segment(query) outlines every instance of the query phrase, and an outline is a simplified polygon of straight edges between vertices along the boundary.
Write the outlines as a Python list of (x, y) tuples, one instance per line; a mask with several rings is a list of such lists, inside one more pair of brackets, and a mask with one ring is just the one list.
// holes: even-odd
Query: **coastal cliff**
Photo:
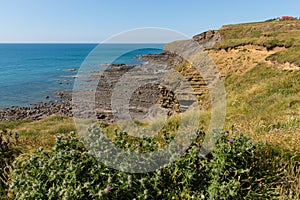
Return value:
[[(72, 117), (75, 107), (71, 107), (71, 99), (36, 104), (31, 107), (13, 107), (0, 110), (1, 148), (5, 159), (10, 159), (8, 163), (3, 162), (2, 184), (11, 189), (4, 191), (4, 195), (14, 193), (18, 195), (28, 194), (38, 196), (43, 195), (47, 198), (57, 191), (57, 199), (60, 191), (52, 188), (62, 188), (66, 191), (78, 194), (78, 190), (89, 198), (92, 194), (113, 199), (110, 195), (116, 195), (118, 200), (131, 194), (133, 199), (139, 194), (147, 195), (151, 191), (151, 198), (172, 198), (161, 194), (173, 194), (174, 198), (183, 199), (193, 198), (197, 199), (218, 198), (233, 199), (245, 198), (252, 199), (268, 198), (299, 199), (300, 107), (300, 97), (299, 43), (300, 39), (299, 21), (290, 21), (266, 22), (223, 26), (220, 30), (208, 31), (197, 35), (186, 41), (175, 41), (165, 46), (165, 50), (160, 54), (141, 55), (141, 59), (148, 62), (143, 65), (130, 66), (125, 64), (109, 65), (107, 70), (95, 78), (99, 78), (95, 94), (96, 107), (92, 110), (84, 109), (75, 117), (96, 117), (101, 123), (93, 119), (93, 125), (84, 129), (93, 145), (101, 144), (101, 149), (97, 149), (96, 154), (105, 158), (106, 154), (102, 149), (110, 141), (126, 152), (154, 152), (168, 146), (176, 137), (181, 125), (199, 114), (186, 112), (180, 115), (187, 107), (198, 101), (201, 110), (195, 131), (197, 136), (192, 144), (184, 151), (174, 150), (179, 159), (153, 172), (141, 174), (127, 174), (95, 162), (94, 157), (89, 157), (91, 151), (86, 151), (76, 134), (79, 130)], [(223, 82), (226, 90), (226, 109), (225, 130), (213, 130), (218, 137), (214, 149), (203, 159), (201, 153), (203, 137), (207, 135), (207, 127), (211, 120), (212, 100), (208, 90), (209, 78), (203, 77), (202, 72), (197, 70), (194, 60), (186, 59), (188, 53), (195, 59), (213, 61), (200, 63), (210, 69), (212, 63), (218, 70), (218, 79)], [(141, 125), (143, 134), (148, 121), (144, 122), (145, 118), (161, 120), (163, 124), (152, 137), (141, 135), (137, 137), (130, 134), (134, 131), (125, 131), (116, 124), (111, 103), (114, 87), (131, 85), (136, 86), (132, 93), (125, 90), (119, 90), (120, 104), (130, 93), (129, 105), (130, 116), (134, 118), (134, 125)], [(76, 185), (84, 178), (78, 187), (68, 187), (64, 180), (70, 180), (70, 173), (74, 178), (70, 181)], [(156, 79), (171, 70), (176, 72), (166, 77), (166, 86), (163, 79)], [(50, 182), (44, 192), (40, 193), (39, 183)], [(141, 80), (162, 80), (160, 85), (156, 82), (145, 84)], [(196, 95), (194, 102), (183, 98)], [(185, 81), (193, 90), (185, 90), (187, 85), (180, 85)], [(152, 75), (147, 70), (158, 66)], [(122, 77), (128, 74), (130, 78), (122, 82)], [(138, 158), (133, 163), (145, 165)], [(168, 114), (164, 116), (154, 113), (162, 111)], [(183, 56), (179, 55), (176, 50), (183, 50)], [(194, 54), (194, 47), (202, 53)], [(62, 97), (72, 98), (61, 93), (57, 93)], [(98, 143), (100, 138), (104, 139), (105, 143)], [(6, 180), (12, 180), (13, 188)], [(109, 145), (108, 152), (114, 152)], [(179, 79), (176, 73), (185, 79)], [(192, 177), (186, 183), (186, 177)], [(181, 90), (176, 92), (178, 85)], [(57, 175), (58, 181), (52, 176)], [(83, 92), (82, 100), (86, 98)], [(96, 188), (103, 183), (102, 188)], [(16, 170), (12, 171), (11, 164)]]
[[(299, 104), (300, 62), (299, 57), (300, 23), (297, 19), (290, 21), (278, 21), (241, 24), (223, 26), (220, 30), (210, 30), (194, 36), (191, 41), (197, 42), (214, 62), (223, 80), (227, 94), (227, 127), (233, 124), (243, 130), (254, 134), (266, 130), (271, 133), (268, 137), (274, 138), (272, 134), (284, 131), (280, 127), (290, 127), (289, 131), (295, 134), (299, 131)], [(141, 55), (141, 59), (153, 64), (159, 64), (168, 66), (178, 71), (193, 88), (192, 95), (197, 96), (202, 111), (210, 111), (210, 98), (206, 83), (203, 78), (188, 61), (173, 53), (166, 50), (159, 54)], [(178, 109), (178, 103), (181, 99), (170, 89), (153, 84), (149, 84), (140, 88), (134, 92), (130, 101), (130, 112), (137, 117), (145, 116), (152, 104), (156, 103), (165, 109), (170, 114), (184, 110), (184, 107)], [(53, 114), (72, 116), (72, 108), (68, 99), (62, 103), (54, 102), (41, 104), (30, 108), (14, 107), (0, 111), (1, 120), (31, 119), (36, 120), (41, 119)], [(102, 101), (96, 106), (96, 115), (98, 119), (109, 123), (113, 122), (112, 112), (110, 108), (111, 89), (121, 76), (135, 66), (120, 65), (112, 67), (103, 74), (106, 78), (99, 81), (96, 97)], [(183, 41), (175, 41), (165, 46), (179, 46)], [(141, 78), (146, 75), (140, 74)]]
[[(300, 43), (300, 20), (292, 20), (290, 21), (277, 21), (227, 25), (218, 30), (211, 30), (194, 36), (192, 40), (199, 43), (199, 44), (214, 62), (219, 71), (220, 75), (223, 79), (227, 95), (227, 114), (225, 127), (229, 128), (233, 126), (244, 132), (250, 133), (253, 137), (266, 140), (277, 145), (283, 145), (287, 148), (294, 148), (300, 141), (300, 98), (299, 88), (300, 82)], [(181, 58), (180, 63), (178, 62), (173, 67), (185, 77), (193, 87), (193, 95), (197, 96), (204, 114), (210, 109), (210, 97), (204, 79), (190, 63)], [(151, 62), (158, 62), (165, 61), (168, 53), (164, 51), (163, 55), (146, 55), (142, 58)], [(181, 41), (176, 41), (168, 45), (180, 45)], [(174, 55), (168, 57), (172, 59)]]

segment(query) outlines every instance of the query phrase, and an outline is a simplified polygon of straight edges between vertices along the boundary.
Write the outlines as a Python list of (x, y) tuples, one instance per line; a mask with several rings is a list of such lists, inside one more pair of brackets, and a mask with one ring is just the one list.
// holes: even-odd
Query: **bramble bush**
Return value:
[[(15, 162), (13, 174), (10, 186), (10, 195), (12, 199), (110, 199), (239, 199), (250, 198), (256, 195), (250, 192), (252, 188), (258, 188), (260, 183), (259, 179), (266, 174), (257, 174), (258, 168), (256, 155), (259, 150), (260, 146), (241, 134), (230, 136), (228, 132), (221, 133), (211, 154), (204, 158), (199, 155), (201, 140), (204, 134), (203, 130), (197, 130), (195, 140), (185, 152), (179, 152), (181, 156), (175, 161), (164, 167), (153, 172), (143, 173), (128, 173), (107, 167), (89, 153), (83, 144), (73, 132), (67, 135), (57, 136), (56, 145), (52, 151), (46, 151), (40, 148), (26, 160)], [(162, 141), (156, 138), (142, 138), (136, 139), (123, 132), (115, 131), (115, 144), (124, 149), (148, 151), (156, 150)], [(101, 133), (100, 128), (89, 129), (89, 138), (93, 139)], [(164, 132), (163, 140), (167, 142), (173, 138)], [(273, 195), (272, 191), (267, 195)]]

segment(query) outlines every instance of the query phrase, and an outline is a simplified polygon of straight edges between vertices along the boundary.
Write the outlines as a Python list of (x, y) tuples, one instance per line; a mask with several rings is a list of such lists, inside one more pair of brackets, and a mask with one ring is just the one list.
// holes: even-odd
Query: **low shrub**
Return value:
[[(248, 137), (241, 134), (230, 136), (228, 132), (221, 132), (214, 149), (206, 158), (200, 156), (200, 141), (205, 133), (201, 130), (197, 130), (195, 140), (185, 152), (179, 152), (180, 158), (164, 167), (153, 172), (141, 173), (128, 173), (107, 167), (86, 150), (83, 144), (74, 133), (57, 137), (56, 144), (53, 150), (48, 152), (41, 148), (25, 160), (15, 162), (12, 180), (10, 186), (11, 198), (16, 199), (241, 199), (254, 197), (259, 193), (251, 194), (252, 188), (259, 188), (263, 181), (259, 181), (268, 171), (261, 172), (260, 165), (256, 164), (261, 160), (257, 157), (260, 146)], [(159, 144), (163, 139), (166, 144), (174, 139), (165, 132), (160, 140), (153, 138), (142, 138), (136, 139), (123, 132), (115, 131), (114, 143), (124, 150), (150, 152), (158, 149)], [(89, 130), (89, 135), (88, 139), (97, 142), (97, 138), (101, 132), (99, 128)], [(267, 188), (266, 194), (276, 196), (272, 188)], [(272, 180), (276, 179), (275, 175)]]
[(230, 137), (226, 134), (221, 134), (212, 153), (213, 157), (207, 166), (209, 173), (209, 184), (207, 192), (208, 199), (267, 199), (278, 196), (278, 192), (275, 187), (280, 184), (280, 176), (277, 174), (279, 167), (272, 165), (272, 159), (274, 155), (270, 151), (269, 147), (261, 143), (255, 143), (247, 136), (237, 132), (234, 137)]

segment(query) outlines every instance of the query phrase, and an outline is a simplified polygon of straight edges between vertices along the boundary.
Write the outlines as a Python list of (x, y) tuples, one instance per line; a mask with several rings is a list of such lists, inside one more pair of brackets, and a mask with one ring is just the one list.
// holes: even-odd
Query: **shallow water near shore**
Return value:
[[(57, 99), (55, 92), (60, 91), (71, 91), (73, 87), (74, 77), (76, 77), (77, 71), (85, 59), (89, 54), (98, 44), (0, 44), (0, 108), (15, 106), (30, 106), (31, 103)], [(103, 44), (101, 53), (97, 59), (97, 64), (90, 69), (94, 70), (96, 69), (101, 70), (101, 64), (110, 63), (112, 58), (124, 51), (128, 51), (128, 53), (119, 56), (113, 63), (118, 64), (124, 63), (129, 65), (140, 64), (143, 62), (137, 56), (144, 54), (153, 54), (160, 53), (163, 48), (164, 44)], [(48, 100), (45, 96), (49, 96)]]

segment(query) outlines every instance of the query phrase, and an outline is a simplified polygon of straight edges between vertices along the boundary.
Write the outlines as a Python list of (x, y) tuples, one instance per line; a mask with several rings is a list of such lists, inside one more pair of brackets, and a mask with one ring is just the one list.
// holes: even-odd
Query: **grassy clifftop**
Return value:
[(277, 34), (280, 33), (298, 30), (300, 29), (300, 20), (289, 20), (287, 21), (280, 21), (262, 22), (258, 22), (239, 24), (225, 25), (221, 27), (220, 31), (224, 37), (224, 39), (236, 39), (253, 38), (266, 37), (279, 35)]
[(267, 58), (274, 62), (284, 63), (289, 62), (300, 66), (300, 60), (299, 56), (300, 50), (300, 20), (290, 20), (288, 21), (279, 21), (263, 22), (242, 24), (230, 25), (223, 26), (219, 31), (223, 37), (223, 41), (213, 47), (216, 49), (223, 49), (227, 50), (229, 49), (247, 45), (256, 45), (264, 47), (268, 50), (271, 50), (277, 47), (284, 47), (285, 49), (272, 55)]

